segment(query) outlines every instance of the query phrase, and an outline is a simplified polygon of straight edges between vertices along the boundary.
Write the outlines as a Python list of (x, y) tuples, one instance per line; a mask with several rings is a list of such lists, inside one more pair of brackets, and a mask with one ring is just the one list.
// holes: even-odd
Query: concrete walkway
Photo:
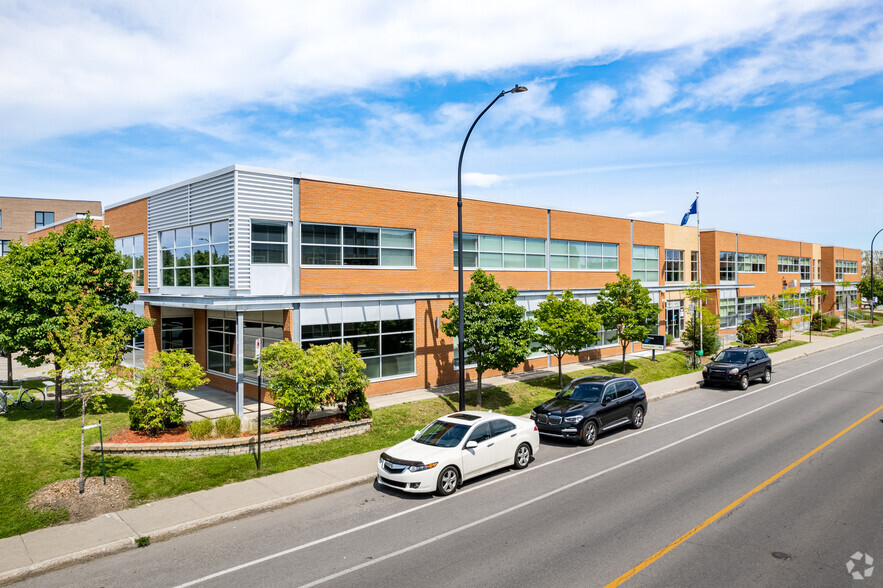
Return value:
[[(277, 508), (373, 480), (380, 451), (374, 451), (163, 500), (99, 516), (88, 521), (51, 527), (0, 540), (0, 584), (5, 584), (96, 557), (136, 548), (136, 539), (147, 536), (155, 542), (194, 530)], [(778, 352), (772, 357), (775, 365), (859, 340), (883, 335), (883, 326), (837, 337), (813, 336), (813, 343)], [(651, 401), (696, 388), (702, 378), (697, 372), (643, 385)], [(419, 400), (456, 391), (456, 384), (452, 391), (449, 387), (400, 393), (373, 400), (372, 407)], [(497, 385), (528, 377), (523, 375), (486, 378), (487, 385)], [(208, 417), (214, 409), (207, 393), (195, 397), (210, 403), (196, 410)], [(532, 377), (558, 372), (552, 369), (532, 372)], [(566, 366), (567, 371), (584, 369), (588, 364)], [(794, 335), (793, 339), (802, 339), (806, 335)]]

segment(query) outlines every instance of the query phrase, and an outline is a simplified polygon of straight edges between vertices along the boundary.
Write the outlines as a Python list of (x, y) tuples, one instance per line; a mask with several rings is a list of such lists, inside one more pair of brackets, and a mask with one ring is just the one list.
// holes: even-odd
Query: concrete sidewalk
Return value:
[[(141, 505), (137, 507), (102, 515), (85, 522), (55, 526), (0, 540), (0, 584), (7, 584), (54, 569), (134, 548), (139, 537), (150, 537), (151, 541), (160, 541), (183, 533), (288, 505), (373, 480), (380, 451), (376, 451), (344, 458)], [(870, 337), (883, 336), (883, 326), (837, 337), (814, 336), (812, 343), (776, 353), (773, 357), (774, 366), (801, 357)], [(645, 389), (651, 401), (699, 387), (701, 377), (697, 372), (646, 384)], [(407, 392), (372, 400), (372, 408), (422, 399), (455, 392), (456, 386)], [(526, 375), (489, 377), (484, 382), (489, 386), (556, 373), (558, 369), (545, 369)], [(584, 369), (588, 364), (565, 366), (566, 372)], [(793, 339), (801, 339), (806, 335), (795, 335)]]

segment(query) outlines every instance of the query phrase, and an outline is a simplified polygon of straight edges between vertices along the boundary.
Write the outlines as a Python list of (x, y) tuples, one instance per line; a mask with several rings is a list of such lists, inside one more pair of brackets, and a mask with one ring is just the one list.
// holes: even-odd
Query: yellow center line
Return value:
[(778, 479), (866, 420), (883, 409), (883, 404), (873, 411), (856, 421), (805, 455), (789, 465), (762, 483), (722, 509), (680, 537), (633, 568), (629, 570), (605, 586), (605, 588), (612, 588), (617, 587), (649, 566), (705, 528)]

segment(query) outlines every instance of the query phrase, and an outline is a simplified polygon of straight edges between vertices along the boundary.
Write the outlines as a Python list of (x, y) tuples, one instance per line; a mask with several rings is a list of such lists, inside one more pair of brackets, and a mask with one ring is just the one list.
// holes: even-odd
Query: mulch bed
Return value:
[(48, 485), (36, 491), (28, 503), (29, 508), (36, 510), (68, 509), (69, 523), (87, 520), (104, 513), (118, 511), (129, 507), (131, 490), (129, 483), (124, 478), (113, 476), (107, 478), (107, 484), (99, 477), (85, 478), (85, 493), (79, 494), (79, 478), (62, 480)]
[[(186, 426), (182, 426), (163, 431), (153, 437), (146, 432), (127, 429), (120, 430), (104, 442), (108, 443), (162, 443), (183, 442), (192, 440)], [(332, 423), (343, 422), (347, 419), (342, 416), (331, 416), (312, 419), (308, 422), (308, 428)], [(274, 431), (286, 431), (304, 427), (295, 427), (287, 424), (276, 427)], [(253, 436), (253, 433), (244, 432), (239, 436), (246, 437)]]

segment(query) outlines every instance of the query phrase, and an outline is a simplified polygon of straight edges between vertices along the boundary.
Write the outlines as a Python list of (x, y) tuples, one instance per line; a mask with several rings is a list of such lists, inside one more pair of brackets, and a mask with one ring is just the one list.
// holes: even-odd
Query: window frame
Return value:
[[(289, 228), (290, 224), (288, 221), (270, 220), (255, 218), (250, 218), (250, 226), (249, 241), (250, 247), (250, 262), (254, 265), (287, 265), (289, 262), (290, 232)], [(279, 227), (283, 227), (283, 241), (263, 240), (255, 240), (255, 224), (259, 225)], [(277, 246), (282, 245), (281, 249), (271, 248), (264, 249), (267, 255), (267, 260), (263, 261), (255, 261), (255, 245), (262, 246)], [(283, 257), (281, 261), (269, 261), (270, 253), (275, 251), (281, 251)]]
[[(230, 219), (221, 219), (204, 223), (157, 231), (157, 249), (159, 253), (158, 266), (158, 284), (160, 288), (230, 288)], [(194, 228), (208, 227), (209, 242), (194, 244), (193, 239)], [(194, 248), (208, 247), (208, 265), (201, 264), (195, 265)], [(195, 277), (195, 270), (208, 269), (209, 285), (194, 285)], [(190, 231), (189, 245), (178, 245), (178, 231)], [(189, 269), (189, 284), (179, 284), (178, 273), (184, 271)], [(189, 250), (187, 264), (179, 264), (180, 257), (178, 250)], [(226, 224), (226, 231), (218, 230), (219, 236), (226, 240), (215, 240), (216, 232), (215, 225)], [(226, 272), (226, 284), (216, 284), (216, 277), (222, 276)], [(215, 248), (223, 246), (227, 253), (218, 255)], [(164, 237), (168, 237), (169, 247), (163, 245)], [(216, 257), (220, 259), (225, 259), (226, 263), (215, 262)], [(165, 265), (168, 255), (172, 265)], [(172, 276), (171, 283), (166, 283), (168, 275)]]
[[(401, 227), (385, 227), (361, 225), (303, 222), (299, 223), (299, 263), (301, 267), (318, 268), (388, 269), (416, 269), (416, 229)], [(314, 227), (337, 228), (337, 238), (335, 243), (307, 241), (304, 236), (305, 227)], [(337, 263), (310, 263), (306, 261), (307, 257), (303, 252), (308, 248), (324, 248), (337, 252)], [(355, 243), (347, 244), (346, 239), (346, 229), (352, 229), (356, 231), (377, 231), (377, 245)], [(347, 263), (347, 249), (376, 250), (377, 264)], [(396, 265), (384, 264), (385, 252), (410, 252), (410, 265)], [(409, 234), (411, 243), (410, 247), (384, 243), (384, 234), (389, 240), (394, 232)]]
[(666, 283), (683, 283), (685, 280), (685, 250), (665, 249), (665, 257), (664, 270)]
[[(34, 229), (45, 227), (45, 226), (54, 224), (55, 220), (55, 215), (54, 211), (35, 211), (34, 221), (35, 221)], [(46, 215), (51, 215), (51, 220), (48, 222), (46, 222)], [(42, 219), (41, 221), (36, 220), (39, 218)], [(37, 215), (41, 215), (40, 217)]]
[[(502, 271), (546, 271), (547, 262), (546, 257), (547, 247), (545, 238), (471, 233), (463, 233), (464, 271), (470, 271), (480, 268), (487, 270)], [(458, 234), (455, 230), (453, 234), (453, 269), (458, 270)], [(486, 245), (499, 240), (499, 249), (481, 247)], [(542, 244), (542, 251), (532, 250), (531, 245), (535, 246)], [(476, 261), (474, 265), (470, 264), (467, 258), (473, 255)], [(540, 260), (542, 264), (530, 266), (529, 260), (535, 261)], [(499, 264), (489, 261), (499, 256)], [(516, 261), (521, 261), (516, 265), (507, 265)], [(470, 244), (473, 240), (475, 244), (474, 249)]]
[[(659, 246), (653, 245), (632, 245), (632, 264), (631, 275), (632, 279), (639, 279), (642, 283), (653, 284), (659, 284), (659, 279), (660, 271)], [(635, 270), (636, 261), (643, 261), (645, 266), (648, 261), (656, 261), (655, 269), (646, 270), (646, 267), (639, 270)], [(656, 254), (655, 258), (644, 255), (637, 255), (638, 251), (645, 253), (649, 250), (655, 250)], [(646, 279), (647, 273), (656, 274), (656, 280)], [(646, 277), (638, 277), (638, 273), (643, 275)]]
[(736, 259), (737, 259), (736, 252), (726, 251), (719, 251), (719, 280), (721, 283), (728, 282), (736, 282), (738, 278), (737, 266)]

